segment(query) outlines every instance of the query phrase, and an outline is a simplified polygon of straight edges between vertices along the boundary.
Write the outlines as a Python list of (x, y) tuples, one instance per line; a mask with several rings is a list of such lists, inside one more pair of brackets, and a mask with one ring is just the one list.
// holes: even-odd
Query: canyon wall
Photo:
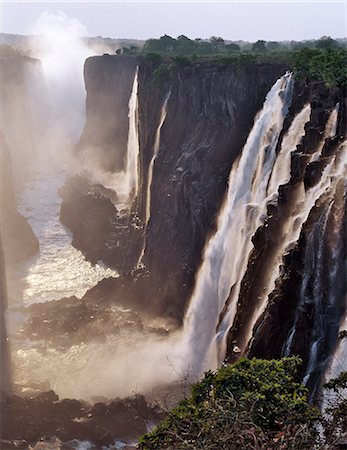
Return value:
[[(145, 60), (138, 65), (138, 90), (139, 192), (127, 217), (117, 215), (117, 210), (112, 205), (112, 193), (99, 186), (79, 188), (87, 181), (79, 180), (71, 183), (65, 191), (61, 218), (73, 231), (75, 245), (92, 261), (102, 259), (125, 274), (120, 285), (120, 281), (113, 281), (112, 294), (120, 288), (122, 298), (173, 316), (181, 320), (194, 284), (195, 273), (200, 264), (205, 243), (215, 226), (216, 218), (224, 197), (231, 165), (242, 149), (254, 119), (273, 83), (284, 71), (283, 65), (232, 65), (222, 66), (215, 63), (203, 63), (190, 66), (176, 66), (162, 75), (156, 62)], [(93, 147), (89, 138), (97, 127), (103, 141), (100, 159), (106, 153), (105, 161), (109, 171), (109, 157), (113, 161), (124, 158), (125, 142), (129, 127), (110, 126), (110, 121), (127, 124), (128, 109), (126, 105), (125, 94), (129, 97), (135, 70), (134, 63), (125, 58), (106, 55), (87, 59), (85, 66), (85, 75), (87, 94), (87, 123), (76, 152), (90, 151), (91, 146), (98, 155), (99, 141)], [(153, 176), (148, 190), (149, 169), (159, 132), (160, 136), (157, 154), (153, 161)], [(165, 121), (160, 125), (161, 114), (167, 97)], [(111, 101), (120, 88), (123, 94), (115, 101)], [(98, 214), (90, 217), (91, 208), (97, 208)], [(105, 129), (101, 121), (106, 110)], [(146, 215), (150, 195), (150, 212)], [(117, 139), (111, 139), (112, 132)]]
[[(75, 245), (93, 262), (101, 260), (120, 271), (120, 278), (104, 280), (86, 294), (85, 300), (117, 302), (182, 321), (194, 288), (208, 242), (218, 228), (218, 216), (226, 199), (230, 171), (237, 164), (253, 125), (271, 87), (286, 70), (284, 66), (275, 64), (225, 65), (209, 62), (163, 65), (150, 58), (135, 63), (132, 59), (106, 55), (88, 59), (85, 66), (87, 97), (87, 123), (76, 152), (90, 152), (90, 137), (98, 128), (98, 136), (92, 150), (104, 160), (107, 174), (116, 166), (126, 170), (129, 100), (133, 83), (137, 81), (137, 120), (139, 189), (126, 210), (117, 210), (117, 193), (103, 183), (103, 176), (98, 183), (81, 170), (79, 177), (72, 178), (64, 188), (61, 219), (72, 231)], [(217, 320), (216, 336), (226, 335), (226, 356), (230, 362), (244, 354), (271, 358), (298, 353), (303, 359), (302, 376), (307, 385), (315, 389), (335, 348), (340, 321), (346, 310), (346, 185), (345, 180), (346, 160), (346, 97), (342, 89), (325, 87), (321, 82), (295, 81), (289, 109), (275, 145), (278, 169), (273, 168), (272, 178), (288, 167), (288, 177), (271, 193), (275, 181), (269, 177), (265, 209), (255, 230), (244, 273), (241, 269), (237, 293), (233, 285)], [(264, 164), (272, 147), (265, 144), (274, 130), (264, 128)], [(109, 109), (104, 130), (102, 122), (103, 112)], [(297, 122), (306, 118), (300, 135)], [(117, 120), (125, 126), (111, 126)], [(282, 161), (283, 144), (287, 155)], [(219, 299), (210, 298), (211, 305)], [(236, 312), (228, 316), (230, 308)], [(233, 317), (228, 325), (226, 317)], [(293, 142), (287, 137), (294, 134)], [(219, 349), (222, 359), (225, 352)]]

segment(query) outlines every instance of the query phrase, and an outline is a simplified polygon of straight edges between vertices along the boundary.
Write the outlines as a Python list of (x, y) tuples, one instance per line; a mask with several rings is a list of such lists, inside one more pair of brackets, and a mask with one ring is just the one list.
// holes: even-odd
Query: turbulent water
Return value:
[(61, 223), (59, 219), (61, 200), (59, 190), (64, 184), (67, 174), (61, 170), (57, 172), (36, 173), (27, 184), (20, 197), (18, 207), (21, 213), (26, 217), (39, 241), (40, 249), (39, 255), (24, 263), (20, 268), (20, 278), (23, 289), (23, 301), (25, 305), (73, 296), (81, 298), (87, 290), (96, 285), (98, 281), (106, 277), (118, 276), (117, 272), (111, 270), (99, 263), (94, 266), (85, 259), (81, 252), (73, 247), (71, 234)]
[[(131, 330), (124, 321), (124, 328), (100, 344), (96, 342), (81, 343), (63, 351), (48, 347), (44, 352), (36, 348), (18, 350), (15, 356), (18, 372), (35, 382), (46, 378), (59, 395), (93, 399), (97, 396), (111, 397), (128, 395), (134, 392), (148, 392), (152, 387), (182, 379), (196, 379), (204, 370), (217, 367), (225, 357), (227, 336), (236, 315), (241, 285), (253, 247), (252, 238), (258, 228), (264, 224), (268, 204), (277, 200), (279, 187), (290, 180), (291, 154), (300, 143), (311, 114), (311, 107), (304, 104), (285, 133), (278, 149), (279, 138), (292, 100), (293, 88), (293, 77), (287, 73), (273, 85), (255, 119), (242, 153), (234, 163), (230, 171), (228, 191), (218, 217), (217, 231), (206, 244), (203, 262), (196, 278), (196, 285), (184, 321), (183, 328), (173, 333), (167, 332), (166, 324), (160, 324), (161, 333), (154, 332), (151, 327), (137, 325)], [(42, 301), (75, 295), (80, 298), (88, 288), (94, 286), (101, 278), (118, 275), (99, 264), (94, 266), (85, 261), (83, 255), (72, 247), (70, 235), (58, 220), (60, 202), (58, 191), (64, 182), (65, 173), (60, 172), (55, 174), (41, 174), (24, 190), (20, 204), (21, 212), (27, 217), (40, 242), (40, 256), (31, 262), (23, 276), (27, 285), (24, 290), (25, 303)], [(252, 338), (252, 328), (265, 309), (279, 272), (283, 254), (299, 239), (300, 232), (317, 200), (342, 177), (346, 170), (346, 149), (343, 145), (339, 154), (328, 162), (318, 183), (305, 191), (303, 182), (297, 184), (293, 209), (283, 225), (282, 234), (271, 261), (272, 267), (257, 308), (252, 315), (246, 332), (247, 342)], [(116, 174), (107, 182), (117, 191), (122, 205), (128, 208), (140, 187), (138, 183), (137, 88), (137, 71), (129, 103), (129, 128), (126, 171), (122, 174)], [(146, 206), (146, 227), (150, 217), (151, 184), (156, 158), (160, 144), (160, 131), (165, 121), (169, 97), (169, 93), (163, 103), (152, 156), (149, 167)], [(338, 105), (329, 117), (323, 137), (311, 159), (319, 158), (326, 138), (335, 134)], [(290, 353), (290, 335), (288, 341), (286, 353)], [(310, 359), (314, 366), (314, 347)], [(295, 333), (295, 323), (290, 333)], [(137, 369), (141, 360), (141, 372)], [(74, 381), (78, 375), (78, 387)]]

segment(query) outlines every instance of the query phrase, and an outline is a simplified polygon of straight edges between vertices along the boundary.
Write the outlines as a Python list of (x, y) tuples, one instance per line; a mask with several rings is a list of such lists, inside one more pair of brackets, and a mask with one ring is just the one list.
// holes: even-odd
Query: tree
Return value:
[(232, 52), (239, 52), (240, 50), (240, 46), (236, 44), (232, 43), (229, 44), (224, 47), (229, 51)]
[(215, 48), (213, 49), (219, 50), (223, 48), (225, 44), (225, 43), (224, 39), (220, 37), (212, 36), (209, 40), (212, 45)]
[(294, 61), (295, 71), (299, 77), (303, 78), (306, 77), (316, 80), (324, 81), (328, 88), (336, 86), (341, 87), (345, 87), (347, 83), (347, 73), (346, 68), (347, 54), (346, 50), (340, 49), (311, 49), (305, 48), (294, 55)]
[(170, 36), (166, 35), (163, 36), (159, 38), (161, 39), (150, 39), (145, 42), (144, 46), (144, 50), (147, 52), (162, 52), (171, 53), (175, 50), (177, 43), (175, 39)]
[(280, 48), (280, 44), (278, 42), (274, 41), (269, 41), (271, 42), (267, 42), (266, 47), (269, 51), (275, 51), (279, 49)]
[(334, 49), (339, 48), (339, 43), (335, 40), (330, 37), (331, 36), (323, 36), (318, 40), (317, 40), (315, 44), (316, 48), (321, 49)]
[(252, 47), (252, 51), (259, 53), (265, 53), (266, 51), (266, 42), (263, 40), (259, 40), (253, 44)]

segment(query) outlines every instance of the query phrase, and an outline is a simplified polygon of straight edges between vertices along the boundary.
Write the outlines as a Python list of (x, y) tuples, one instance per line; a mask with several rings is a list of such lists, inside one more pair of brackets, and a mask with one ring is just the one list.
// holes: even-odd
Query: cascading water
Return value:
[[(243, 191), (237, 191), (231, 198), (232, 184), (240, 173), (245, 174), (245, 168), (239, 169), (254, 130), (250, 134), (239, 161), (235, 163), (230, 175), (228, 197), (220, 215), (217, 233), (210, 241), (207, 247), (203, 264), (200, 270), (193, 298), (196, 304), (192, 303), (187, 313), (186, 326), (189, 321), (195, 324), (190, 328), (191, 332), (188, 336), (191, 340), (191, 345), (196, 349), (194, 329), (201, 324), (205, 327), (204, 333), (211, 337), (206, 328), (213, 330), (217, 326), (217, 334), (210, 347), (204, 369), (217, 366), (223, 360), (226, 350), (225, 340), (236, 312), (236, 305), (242, 279), (252, 247), (251, 238), (261, 223), (261, 215), (265, 216), (267, 203), (272, 202), (277, 193), (279, 186), (288, 182), (290, 178), (290, 155), (296, 148), (305, 132), (304, 128), (310, 117), (310, 106), (306, 105), (294, 119), (282, 142), (281, 148), (276, 160), (269, 168), (269, 175), (265, 172), (260, 177), (259, 160), (252, 179), (252, 188), (258, 201), (239, 203), (232, 203), (229, 199), (242, 198)], [(267, 304), (268, 296), (273, 289), (279, 273), (282, 256), (299, 238), (302, 227), (315, 203), (331, 185), (331, 180), (340, 180), (346, 171), (345, 160), (345, 144), (342, 144), (337, 156), (332, 158), (325, 168), (318, 184), (305, 192), (303, 182), (296, 189), (296, 202), (292, 209), (294, 213), (289, 216), (284, 225), (277, 249), (273, 256), (272, 267), (258, 306), (245, 331), (247, 344), (251, 338), (253, 327), (264, 311)], [(318, 152), (323, 147), (325, 139), (337, 130), (337, 106), (327, 121), (323, 140), (318, 146)], [(240, 246), (239, 230), (249, 229), (250, 222), (253, 226), (243, 247)], [(241, 204), (245, 208), (244, 221), (235, 227), (236, 220), (231, 217), (242, 217), (238, 208)], [(224, 271), (224, 283), (234, 267), (238, 267), (237, 278), (229, 278), (227, 288), (222, 284)], [(260, 195), (259, 181), (265, 182), (270, 179), (268, 190)], [(206, 301), (205, 307), (195, 298), (198, 288), (203, 295), (199, 298)], [(238, 248), (245, 251), (238, 253), (231, 247), (234, 242), (238, 242)], [(223, 309), (223, 319), (218, 325), (216, 319)], [(204, 351), (196, 358), (201, 361), (204, 356)], [(207, 305), (211, 298), (216, 299), (215, 303)], [(260, 121), (267, 103), (258, 117)], [(223, 252), (230, 252), (229, 261)], [(209, 343), (208, 338), (202, 345), (206, 347)], [(252, 208), (251, 214), (246, 212), (246, 208)], [(313, 367), (315, 367), (314, 357), (311, 357)], [(259, 205), (259, 210), (255, 210), (254, 205)], [(211, 307), (215, 309), (211, 315)], [(218, 236), (220, 241), (218, 246)]]
[[(240, 246), (234, 254), (240, 259), (235, 264), (232, 274), (235, 278), (238, 274), (238, 265), (245, 264), (247, 256), (243, 249), (250, 250), (251, 238), (255, 228), (261, 223), (264, 210), (267, 185), (276, 157), (276, 147), (280, 132), (291, 101), (293, 82), (290, 75), (287, 74), (277, 81), (267, 96), (262, 111), (259, 113), (239, 160), (231, 169), (228, 195), (218, 221), (219, 225), (216, 235), (212, 237), (206, 249), (205, 260), (199, 274), (196, 288), (186, 315), (183, 329), (171, 334), (169, 338), (152, 334), (124, 333), (104, 343), (102, 349), (96, 344), (74, 346), (67, 352), (59, 352), (51, 348), (44, 356), (34, 349), (20, 352), (18, 356), (21, 373), (30, 375), (31, 380), (38, 380), (43, 376), (50, 380), (52, 387), (62, 395), (76, 394), (76, 384), (68, 382), (57, 377), (54, 367), (58, 364), (67, 376), (67, 380), (74, 380), (75, 374), (79, 373), (80, 384), (78, 395), (89, 398), (94, 395), (129, 394), (136, 384), (139, 390), (145, 390), (162, 382), (174, 382), (183, 374), (195, 378), (206, 368), (215, 368), (217, 363), (216, 346), (212, 344), (214, 355), (206, 359), (206, 353), (214, 338), (219, 315), (229, 293), (231, 284), (235, 282), (230, 277), (228, 271), (232, 258), (232, 243), (240, 241)], [(142, 363), (141, 375), (136, 369), (140, 359)], [(94, 381), (93, 387), (88, 381), (92, 373)], [(249, 228), (243, 229), (244, 224), (249, 224)], [(36, 362), (28, 366), (28, 360)], [(128, 374), (124, 380), (124, 372)]]
[(338, 114), (340, 107), (339, 103), (337, 103), (334, 109), (331, 113), (325, 127), (324, 134), (320, 142), (315, 151), (311, 156), (310, 161), (313, 162), (319, 160), (324, 144), (325, 140), (329, 137), (333, 137), (336, 133), (337, 129)]
[(95, 173), (88, 168), (87, 170), (88, 174), (94, 181), (102, 184), (107, 188), (114, 190), (117, 195), (117, 199), (115, 203), (119, 211), (130, 210), (133, 199), (137, 196), (139, 186), (138, 163), (139, 148), (138, 129), (138, 67), (135, 72), (133, 84), (128, 106), (129, 108), (128, 116), (129, 120), (129, 125), (127, 147), (126, 167), (124, 171), (111, 174), (107, 173)]
[[(261, 316), (266, 308), (268, 297), (275, 287), (275, 283), (280, 274), (280, 269), (282, 262), (282, 257), (298, 239), (303, 225), (306, 221), (311, 210), (317, 200), (324, 191), (329, 186), (329, 178), (323, 178), (317, 186), (305, 192), (303, 181), (296, 186), (296, 197), (294, 205), (291, 208), (293, 212), (287, 217), (280, 234), (281, 236), (280, 242), (272, 258), (271, 270), (269, 270), (269, 279), (266, 284), (262, 293), (261, 300), (248, 329), (247, 342), (251, 340), (253, 327)], [(277, 186), (284, 184), (290, 180), (290, 157), (291, 151), (294, 151), (301, 138), (304, 133), (304, 122), (298, 130), (296, 145), (288, 146), (286, 138), (284, 138), (281, 151), (275, 165), (273, 180), (281, 171), (283, 178)], [(314, 154), (319, 153), (321, 150), (327, 137), (331, 137), (332, 132), (336, 127), (337, 116), (336, 109), (330, 115), (326, 125), (323, 138)], [(308, 120), (307, 111), (307, 106), (295, 118), (287, 136), (291, 135), (293, 130), (299, 125), (297, 119), (304, 120)], [(283, 151), (288, 154), (285, 158), (287, 163), (286, 169), (277, 169), (277, 166), (282, 163), (282, 159), (281, 155)], [(270, 201), (276, 190), (272, 187), (270, 182), (268, 192)], [(329, 172), (324, 172), (326, 177), (332, 174)], [(334, 166), (331, 166), (332, 171)]]
[(310, 120), (311, 107), (308, 103), (297, 115), (294, 119), (287, 134), (284, 137), (282, 142), (280, 151), (276, 159), (270, 179), (267, 195), (270, 196), (278, 193), (278, 185), (285, 184), (290, 180), (290, 169), (291, 153), (296, 147), (305, 132), (305, 124)]
[[(307, 216), (318, 200), (326, 198), (323, 210), (318, 221), (314, 225), (307, 239), (305, 249), (303, 273), (299, 290), (299, 304), (296, 311), (294, 321), (283, 349), (283, 353), (286, 357), (291, 354), (296, 340), (301, 338), (297, 335), (302, 315), (307, 310), (311, 311), (310, 315), (313, 326), (306, 370), (303, 383), (307, 384), (325, 369), (331, 354), (338, 326), (338, 317), (333, 316), (342, 306), (340, 302), (342, 289), (340, 280), (346, 277), (346, 264), (343, 245), (344, 223), (343, 218), (344, 212), (345, 178), (347, 171), (347, 143), (343, 142), (336, 155), (325, 168), (319, 184), (307, 192), (304, 204), (307, 202), (305, 215)], [(345, 350), (341, 343), (337, 350), (336, 355), (343, 355)], [(345, 364), (342, 359), (338, 364)], [(316, 392), (311, 390), (311, 396)]]
[[(198, 374), (207, 367), (218, 367), (217, 344), (214, 337), (219, 315), (225, 306), (232, 288), (232, 299), (227, 313), (218, 331), (218, 341), (224, 341), (236, 308), (235, 302), (252, 245), (251, 238), (261, 222), (266, 209), (266, 189), (276, 157), (276, 145), (291, 101), (293, 82), (290, 74), (286, 74), (276, 82), (268, 94), (262, 109), (257, 117), (238, 162), (234, 164), (229, 177), (229, 188), (226, 200), (219, 217), (217, 231), (207, 244), (203, 263), (198, 274), (195, 288), (185, 320), (185, 337), (188, 343), (187, 347), (192, 349), (191, 362), (194, 371)], [(206, 362), (206, 350), (210, 346)]]
[[(298, 214), (293, 220), (293, 224), (295, 223), (294, 233), (290, 237), (289, 243), (293, 243), (297, 241), (303, 224), (306, 220), (311, 210), (318, 199), (325, 193), (336, 186), (337, 182), (341, 180), (347, 172), (347, 144), (345, 141), (341, 146), (339, 154), (333, 157), (324, 170), (318, 184), (304, 193), (298, 203), (301, 207)], [(283, 352), (286, 356), (290, 354), (292, 342), (295, 334), (296, 324), (296, 319), (292, 328), (289, 334), (288, 339), (284, 347)], [(304, 303), (305, 299), (305, 279), (306, 273), (305, 271), (300, 298)], [(300, 224), (298, 224), (296, 219), (300, 219)]]
[(160, 143), (160, 138), (161, 130), (166, 118), (167, 112), (167, 105), (171, 95), (171, 91), (169, 91), (165, 98), (161, 111), (160, 121), (156, 132), (152, 158), (151, 159), (148, 170), (147, 188), (146, 199), (145, 221), (144, 230), (144, 236), (143, 245), (138, 262), (137, 267), (141, 268), (142, 264), (142, 260), (145, 252), (146, 244), (146, 233), (150, 216), (151, 198), (151, 194), (153, 175), (154, 164), (159, 151)]

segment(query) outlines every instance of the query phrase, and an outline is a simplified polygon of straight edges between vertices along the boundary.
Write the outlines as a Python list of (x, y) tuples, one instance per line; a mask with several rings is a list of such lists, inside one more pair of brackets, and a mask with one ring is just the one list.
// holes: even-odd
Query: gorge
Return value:
[[(2, 387), (7, 393), (12, 386), (19, 397), (34, 391), (49, 411), (51, 403), (75, 410), (69, 419), (69, 431), (56, 436), (63, 441), (77, 439), (109, 446), (116, 438), (128, 443), (147, 430), (149, 422), (159, 419), (149, 402), (151, 397), (178, 391), (182, 382), (193, 382), (205, 372), (245, 356), (271, 359), (298, 354), (303, 360), (300, 377), (315, 398), (336, 355), (344, 354), (336, 339), (346, 317), (346, 190), (347, 158), (345, 89), (327, 86), (321, 81), (301, 79), (284, 63), (222, 63), (208, 59), (168, 63), (152, 56), (106, 55), (83, 58), (86, 95), (85, 122), (70, 134), (65, 133), (72, 119), (61, 120), (61, 111), (49, 116), (51, 96), (43, 62), (25, 56), (0, 56), (1, 87), (4, 99), (1, 114), (0, 218), (1, 222), (0, 287), (2, 358)], [(35, 424), (30, 433), (21, 430), (22, 448), (53, 432), (49, 425), (45, 432)], [(93, 418), (112, 414), (112, 407), (125, 415), (113, 432)], [(144, 415), (136, 418), (137, 432), (125, 425), (138, 403)], [(18, 422), (8, 413), (5, 430), (14, 430)], [(73, 95), (69, 100), (83, 118), (83, 101), (76, 105)], [(19, 405), (10, 403), (10, 412), (18, 415)], [(20, 115), (13, 98), (20, 102)], [(17, 80), (11, 75), (15, 65)], [(99, 406), (113, 400), (112, 406)]]

